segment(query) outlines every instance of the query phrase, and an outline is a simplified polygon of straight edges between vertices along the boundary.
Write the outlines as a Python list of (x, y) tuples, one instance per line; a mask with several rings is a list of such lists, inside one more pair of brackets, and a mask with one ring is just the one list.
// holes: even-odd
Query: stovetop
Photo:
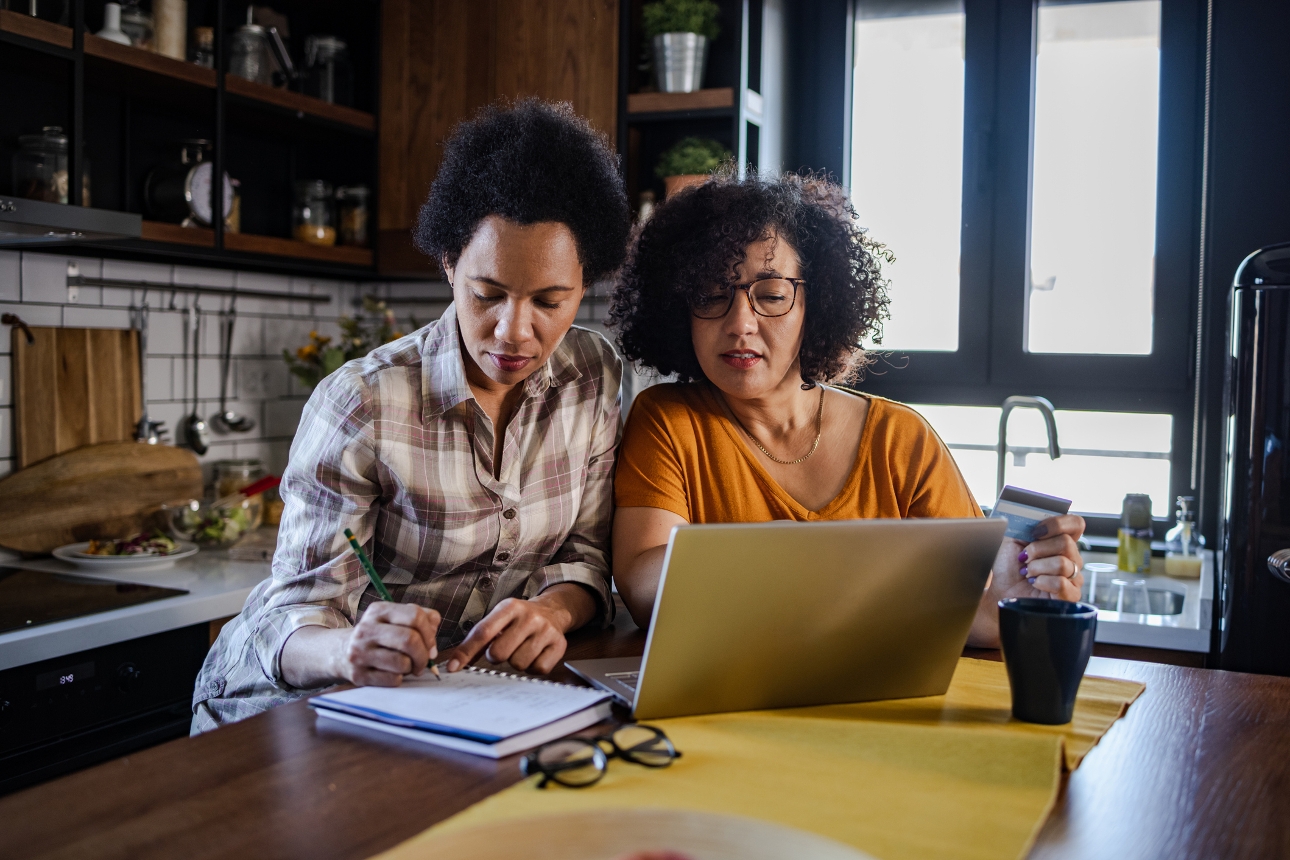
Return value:
[(0, 567), (0, 633), (41, 625), (186, 594), (186, 590), (100, 580), (78, 576)]

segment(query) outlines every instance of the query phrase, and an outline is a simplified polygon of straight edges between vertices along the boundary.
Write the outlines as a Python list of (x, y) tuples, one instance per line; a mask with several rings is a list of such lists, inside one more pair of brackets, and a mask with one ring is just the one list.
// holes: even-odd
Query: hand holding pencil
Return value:
[(442, 679), (434, 659), (437, 655), (435, 640), (439, 619), (438, 612), (410, 604), (399, 604), (395, 602), (351, 530), (347, 528), (344, 533), (382, 602), (369, 607), (356, 627), (350, 643), (348, 659), (352, 662), (372, 663), (372, 681), (381, 685), (385, 676), (393, 672), (419, 675), (427, 669), (437, 678)]

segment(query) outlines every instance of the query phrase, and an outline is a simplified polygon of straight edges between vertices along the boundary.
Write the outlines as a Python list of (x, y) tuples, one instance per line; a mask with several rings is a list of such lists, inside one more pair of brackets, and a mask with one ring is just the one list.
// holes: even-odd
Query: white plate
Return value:
[(177, 541), (177, 551), (164, 555), (143, 555), (93, 556), (83, 554), (89, 545), (89, 541), (62, 546), (53, 551), (54, 557), (84, 569), (109, 570), (154, 570), (172, 567), (176, 561), (193, 556), (198, 552), (198, 547), (191, 542)]

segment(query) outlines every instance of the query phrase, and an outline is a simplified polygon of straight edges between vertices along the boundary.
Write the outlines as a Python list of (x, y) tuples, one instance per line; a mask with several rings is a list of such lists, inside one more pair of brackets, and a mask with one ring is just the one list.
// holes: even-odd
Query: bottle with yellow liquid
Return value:
[(1141, 574), (1150, 572), (1151, 563), (1151, 500), (1147, 494), (1127, 494), (1123, 500), (1117, 559), (1117, 567), (1122, 571)]
[(1195, 527), (1195, 499), (1191, 496), (1177, 496), (1176, 524), (1166, 535), (1165, 574), (1175, 577), (1195, 579), (1200, 577), (1202, 564), (1201, 550), (1204, 545), (1204, 540)]

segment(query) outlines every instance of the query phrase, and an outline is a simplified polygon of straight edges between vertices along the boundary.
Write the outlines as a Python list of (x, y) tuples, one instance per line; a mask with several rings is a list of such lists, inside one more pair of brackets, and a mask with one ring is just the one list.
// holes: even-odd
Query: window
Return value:
[(993, 502), (999, 407), (1008, 395), (1043, 395), (1055, 405), (1064, 457), (1048, 461), (1039, 416), (1026, 409), (1011, 414), (1007, 480), (1072, 499), (1076, 508), (1099, 517), (1090, 530), (1113, 530), (1125, 492), (1147, 492), (1158, 517), (1170, 516), (1174, 495), (1189, 493), (1192, 442), (1191, 337), (1194, 332), (1203, 58), (1200, 0), (961, 0), (855, 0), (850, 178), (853, 200), (863, 222), (898, 258), (887, 270), (893, 302), (880, 357), (858, 387), (918, 406), (949, 442), (975, 494), (985, 505)]
[(1129, 0), (1122, 2), (1039, 4), (1035, 85), (1033, 171), (1027, 347), (1032, 352), (1150, 355), (1152, 345), (1159, 84), (1160, 0)]
[(960, 2), (933, 2), (894, 8), (890, 2), (862, 2), (858, 5), (854, 59), (851, 192), (860, 219), (880, 241), (899, 250), (896, 262), (888, 267), (892, 316), (884, 331), (882, 349), (941, 350), (953, 352), (958, 347), (959, 277), (964, 81), (964, 16)]
[[(1041, 414), (1032, 409), (1017, 409), (1010, 414), (1004, 482), (1037, 489), (1072, 500), (1072, 511), (1097, 514), (1118, 512), (1126, 493), (1146, 493), (1151, 496), (1154, 517), (1167, 517), (1172, 511), (1169, 455), (1174, 423), (1171, 415), (1067, 410), (1056, 410), (1055, 415), (1062, 456), (1054, 461), (1048, 457), (1046, 432)], [(914, 405), (948, 445), (979, 505), (992, 506), (997, 493), (997, 440), (1000, 408), (929, 405)]]

